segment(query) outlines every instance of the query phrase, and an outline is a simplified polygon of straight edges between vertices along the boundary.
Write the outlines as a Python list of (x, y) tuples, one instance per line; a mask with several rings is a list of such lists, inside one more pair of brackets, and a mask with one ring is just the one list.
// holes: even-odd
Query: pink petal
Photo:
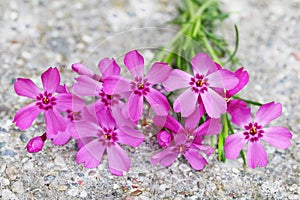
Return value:
[(140, 119), (142, 115), (143, 109), (143, 96), (142, 96), (132, 93), (129, 98), (127, 104), (128, 102), (128, 110), (131, 120), (136, 121)]
[(110, 109), (104, 108), (103, 109), (96, 111), (97, 121), (98, 119), (99, 125), (103, 128), (109, 129), (113, 130), (116, 126), (115, 120), (114, 119), (111, 114)]
[(66, 85), (66, 84), (62, 85), (58, 85), (58, 87), (57, 87), (55, 92), (60, 93), (71, 93), (69, 89)]
[(40, 91), (37, 87), (30, 79), (20, 78), (18, 78), (14, 85), (15, 92), (20, 96), (28, 97), (34, 99), (36, 99), (36, 96), (42, 93)]
[(92, 70), (86, 66), (80, 63), (76, 63), (72, 64), (72, 70), (79, 74), (80, 75), (85, 75), (91, 78), (93, 78), (95, 74), (93, 71), (94, 70)]
[(117, 63), (116, 63), (114, 59), (105, 58), (101, 60), (98, 64), (98, 68), (99, 70), (102, 74), (103, 78), (105, 78), (109, 76), (116, 75), (120, 75), (120, 68)]
[(218, 70), (212, 73), (205, 77), (209, 80), (208, 81), (209, 87), (218, 88), (231, 89), (235, 87), (238, 83), (239, 81), (232, 72), (228, 70), (222, 69), (223, 70)]
[(233, 117), (235, 117), (234, 113), (236, 109), (241, 108), (247, 108), (247, 103), (241, 100), (234, 99), (230, 99), (228, 103), (227, 104), (227, 112)]
[(217, 66), (216, 65), (211, 59), (208, 54), (203, 53), (199, 53), (192, 58), (191, 63), (193, 67), (194, 74), (196, 75), (198, 73), (200, 75), (204, 75), (204, 76), (217, 70)]
[(263, 146), (261, 143), (262, 142), (256, 141), (258, 142), (249, 142), (248, 144), (248, 148), (246, 156), (247, 163), (250, 167), (254, 169), (255, 168), (258, 166), (263, 167), (267, 165), (268, 161), (267, 155)]
[(264, 126), (266, 125), (273, 120), (279, 117), (282, 113), (282, 105), (279, 103), (270, 102), (270, 103), (265, 104), (260, 107), (256, 114), (255, 119), (254, 121), (258, 123), (259, 125)]
[(247, 125), (252, 122), (251, 110), (250, 108), (246, 108), (240, 107), (241, 108), (237, 108), (233, 111), (235, 112), (229, 113), (233, 116), (232, 118), (232, 122), (237, 125), (243, 128), (244, 128), (246, 124)]
[(153, 122), (157, 127), (162, 128), (164, 127), (170, 130), (174, 133), (178, 133), (181, 130), (183, 130), (183, 128), (179, 122), (170, 115), (165, 116), (167, 117), (163, 116), (154, 116), (153, 118)]
[(154, 89), (150, 88), (150, 92), (145, 95), (145, 97), (148, 102), (151, 106), (151, 107), (157, 115), (164, 116), (166, 116), (170, 110), (170, 106), (168, 101), (166, 97), (161, 93)]
[(68, 127), (65, 132), (58, 132), (58, 134), (53, 136), (56, 136), (52, 138), (52, 143), (55, 145), (60, 146), (65, 144), (71, 139), (71, 135), (68, 132)]
[(48, 92), (48, 93), (52, 93), (56, 91), (56, 89), (58, 86), (60, 82), (60, 75), (58, 69), (56, 67), (54, 68), (51, 67), (41, 75), (42, 82), (44, 90)]
[(163, 82), (167, 79), (171, 71), (171, 67), (166, 63), (161, 62), (157, 62), (153, 64), (146, 78), (151, 84), (155, 84)]
[(136, 125), (129, 117), (129, 115), (127, 116), (128, 118), (127, 118), (123, 115), (122, 108), (126, 105), (122, 102), (118, 103), (120, 104), (114, 105), (115, 106), (111, 107), (111, 111), (112, 115), (115, 120), (116, 123), (118, 127), (127, 126), (134, 127)]
[(209, 88), (207, 89), (209, 90), (203, 93), (200, 93), (205, 109), (208, 115), (212, 118), (220, 118), (220, 115), (225, 113), (227, 108), (227, 104), (224, 98), (218, 94), (213, 90)]
[(192, 114), (195, 110), (196, 109), (196, 105), (198, 97), (198, 94), (194, 93), (189, 87), (187, 90), (177, 97), (177, 98), (174, 102), (173, 107), (175, 112), (181, 112), (181, 113), (183, 117), (187, 117)]
[(109, 169), (111, 174), (118, 176), (123, 176), (123, 171), (116, 170), (110, 167)]
[(25, 148), (26, 148), (29, 153), (36, 153), (42, 150), (44, 145), (44, 141), (45, 141), (42, 136), (39, 136), (35, 137), (31, 139), (30, 140), (27, 144)]
[(85, 105), (84, 100), (72, 94), (68, 93), (62, 93), (55, 96), (56, 100), (57, 98), (57, 103), (55, 107), (61, 111), (68, 111), (66, 110), (73, 111), (77, 112), (81, 110), (82, 110)]
[(144, 69), (144, 59), (140, 53), (136, 50), (134, 50), (129, 52), (125, 55), (124, 62), (125, 66), (129, 69), (131, 73), (134, 78), (138, 77), (142, 78), (143, 77)]
[(176, 69), (170, 72), (169, 76), (166, 81), (163, 82), (163, 85), (167, 91), (172, 91), (183, 88), (188, 87), (189, 87), (189, 83), (191, 80), (192, 76), (189, 74), (185, 72), (178, 69)]
[(200, 109), (196, 108), (192, 114), (188, 117), (186, 118), (185, 123), (185, 129), (194, 130), (198, 124), (202, 115), (200, 115)]
[(105, 78), (103, 81), (103, 90), (105, 93), (110, 95), (115, 94), (121, 94), (127, 92), (132, 91), (131, 87), (130, 82), (133, 82), (132, 81), (126, 78), (118, 76), (112, 76)]
[(96, 124), (90, 121), (84, 120), (76, 122), (75, 121), (75, 126), (78, 133), (78, 137), (81, 138), (92, 137), (96, 137), (100, 129), (100, 127)]
[(150, 161), (152, 165), (157, 165), (155, 164), (160, 163), (162, 166), (167, 167), (171, 165), (176, 159), (178, 157), (179, 151), (175, 149), (179, 149), (176, 147), (169, 147), (151, 157)]
[(66, 129), (66, 122), (64, 118), (63, 117), (60, 112), (55, 109), (52, 110), (50, 109), (46, 111), (45, 110), (44, 114), (46, 125), (46, 132), (50, 134), (57, 134), (60, 130), (60, 132), (64, 132)]
[(17, 126), (22, 130), (24, 130), (28, 128), (32, 125), (33, 121), (34, 121), (41, 111), (36, 105), (36, 103), (34, 102), (20, 109), (16, 114), (13, 121), (14, 122), (16, 123), (16, 127)]
[(205, 135), (212, 135), (219, 134), (221, 132), (222, 126), (221, 119), (218, 119), (213, 118), (209, 119), (205, 122), (195, 131), (197, 134), (198, 135), (204, 136)]
[(116, 143), (114, 145), (110, 146), (107, 148), (108, 160), (109, 167), (115, 170), (120, 171), (124, 171), (128, 172), (130, 168), (130, 159), (127, 153)]
[(285, 149), (291, 145), (291, 141), (292, 135), (288, 128), (282, 127), (272, 127), (270, 128), (264, 128), (263, 131), (264, 131), (263, 136), (261, 139), (270, 144), (280, 149)]
[(208, 162), (206, 160), (197, 150), (193, 149), (190, 149), (184, 153), (185, 158), (186, 158), (192, 167), (196, 170), (202, 170), (205, 165), (208, 165)]
[(225, 151), (226, 158), (231, 159), (235, 159), (239, 156), (240, 152), (245, 144), (246, 144), (246, 140), (244, 139), (245, 137), (242, 132), (237, 133), (233, 134), (226, 138), (225, 143), (224, 149)]
[(94, 140), (86, 144), (78, 151), (76, 157), (77, 164), (84, 163), (85, 168), (96, 168), (101, 162), (102, 158), (105, 148), (98, 140)]
[(78, 82), (77, 83), (73, 85), (73, 89), (75, 93), (81, 96), (98, 96), (102, 89), (103, 88), (101, 83), (85, 75), (83, 75), (74, 79)]
[(231, 90), (227, 90), (226, 93), (226, 97), (229, 98), (236, 94), (241, 90), (248, 84), (249, 80), (249, 75), (247, 71), (242, 67), (237, 70), (236, 70), (234, 74), (235, 74), (235, 75), (239, 80), (238, 84), (232, 89)]
[(129, 146), (137, 147), (144, 141), (145, 137), (140, 131), (134, 129), (134, 128), (126, 126), (124, 126), (117, 130), (117, 132), (118, 142), (122, 144), (131, 145)]
[(170, 132), (164, 131), (159, 131), (157, 135), (158, 144), (162, 147), (166, 147), (167, 146), (171, 143), (172, 139), (173, 139), (172, 134), (168, 133)]

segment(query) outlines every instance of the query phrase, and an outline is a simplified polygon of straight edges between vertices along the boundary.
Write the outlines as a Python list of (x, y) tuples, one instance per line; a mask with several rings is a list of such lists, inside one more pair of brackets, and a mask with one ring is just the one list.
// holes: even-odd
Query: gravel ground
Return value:
[(71, 63), (82, 61), (90, 66), (96, 66), (97, 61), (104, 57), (117, 57), (120, 61), (125, 52), (131, 49), (141, 49), (148, 61), (153, 55), (152, 49), (166, 44), (175, 33), (170, 29), (164, 29), (164, 23), (176, 15), (175, 5), (166, 0), (145, 1), (131, 0), (95, 1), (65, 1), (15, 0), (9, 1), (0, 0), (0, 75), (0, 198), (4, 200), (13, 199), (218, 199), (299, 199), (300, 191), (300, 144), (299, 140), (300, 122), (300, 43), (299, 33), (300, 29), (300, 0), (281, 1), (255, 0), (244, 1), (232, 0), (222, 0), (222, 8), (232, 13), (229, 19), (220, 29), (234, 45), (233, 24), (238, 24), (240, 35), (240, 44), (237, 56), (251, 75), (251, 81), (241, 96), (262, 102), (276, 101), (284, 104), (283, 116), (276, 123), (290, 128), (293, 133), (292, 147), (282, 151), (265, 144), (269, 159), (268, 167), (253, 169), (243, 167), (241, 158), (224, 163), (218, 162), (215, 154), (209, 158), (210, 165), (200, 172), (192, 170), (184, 158), (180, 158), (169, 168), (150, 165), (149, 158), (158, 147), (151, 131), (144, 130), (148, 137), (138, 149), (126, 148), (132, 160), (131, 171), (123, 177), (112, 176), (108, 171), (106, 157), (98, 169), (86, 169), (81, 165), (77, 165), (75, 159), (77, 149), (74, 140), (62, 147), (55, 147), (48, 140), (42, 152), (35, 154), (30, 154), (23, 148), (30, 137), (42, 134), (44, 126), (40, 117), (31, 128), (23, 132), (14, 126), (11, 122), (16, 111), (27, 103), (27, 99), (18, 97), (13, 90), (13, 84), (17, 77), (29, 77), (40, 84), (39, 75), (50, 66), (58, 66), (62, 74), (64, 83), (71, 84), (75, 74), (70, 71)]

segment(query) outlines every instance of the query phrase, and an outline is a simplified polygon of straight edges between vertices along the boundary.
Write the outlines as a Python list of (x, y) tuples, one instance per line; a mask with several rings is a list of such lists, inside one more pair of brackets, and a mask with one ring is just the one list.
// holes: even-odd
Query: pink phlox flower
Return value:
[(239, 81), (237, 85), (232, 89), (225, 92), (225, 98), (227, 102), (227, 112), (231, 115), (232, 119), (234, 122), (239, 119), (236, 119), (236, 115), (233, 113), (238, 109), (242, 109), (247, 108), (247, 103), (241, 100), (237, 100), (237, 99), (232, 100), (231, 97), (238, 93), (240, 91), (248, 84), (249, 80), (249, 75), (247, 71), (242, 67), (241, 67), (234, 72), (235, 76), (237, 77)]
[(175, 112), (181, 112), (183, 117), (188, 117), (196, 108), (197, 102), (204, 105), (202, 107), (198, 107), (200, 110), (204, 108), (208, 115), (213, 118), (219, 118), (221, 114), (225, 113), (227, 109), (227, 104), (225, 100), (217, 91), (227, 89), (228, 90), (234, 88), (238, 84), (238, 80), (233, 73), (226, 69), (222, 69), (219, 65), (212, 61), (208, 54), (200, 53), (192, 58), (191, 62), (193, 69), (194, 76), (178, 69), (173, 70), (170, 74), (168, 79), (163, 83), (164, 86), (167, 91), (172, 91), (177, 90), (183, 88), (187, 88), (174, 102), (173, 108)]
[(116, 76), (111, 76), (104, 79), (104, 92), (108, 94), (123, 94), (129, 95), (128, 100), (123, 110), (124, 116), (129, 117), (133, 121), (137, 121), (142, 116), (143, 108), (144, 97), (157, 115), (166, 116), (170, 109), (170, 107), (166, 97), (163, 94), (152, 87), (153, 86), (166, 80), (169, 75), (171, 68), (167, 63), (163, 63), (159, 62), (154, 63), (146, 76), (144, 76), (144, 58), (140, 55), (138, 51), (134, 50), (127, 53), (124, 59), (124, 63), (127, 68), (130, 72), (133, 80), (124, 77)]
[(159, 116), (155, 116), (153, 120), (155, 125), (159, 127), (163, 125), (164, 131), (165, 131), (172, 135), (173, 140), (166, 145), (162, 151), (152, 156), (150, 161), (154, 166), (158, 163), (166, 167), (171, 165), (175, 161), (179, 154), (183, 154), (193, 168), (197, 170), (201, 170), (204, 166), (208, 164), (207, 160), (203, 156), (200, 152), (205, 153), (208, 157), (213, 152), (213, 148), (206, 146), (202, 144), (203, 140), (203, 136), (208, 135), (214, 135), (219, 133), (221, 129), (220, 119), (209, 119), (198, 127), (198, 114), (196, 110), (195, 112), (186, 119), (185, 124), (185, 128), (183, 128), (179, 122), (169, 115), (165, 118)]
[(135, 129), (131, 126), (118, 126), (118, 125), (112, 116), (110, 110), (103, 106), (100, 110), (99, 107), (96, 110), (93, 105), (87, 107), (82, 111), (83, 116), (83, 120), (76, 123), (76, 127), (79, 135), (80, 145), (80, 149), (77, 154), (76, 159), (78, 163), (84, 163), (85, 168), (95, 168), (101, 163), (102, 157), (105, 151), (107, 151), (109, 168), (111, 173), (118, 176), (122, 176), (124, 172), (128, 172), (130, 167), (130, 159), (126, 152), (122, 148), (118, 143), (128, 145), (135, 147), (139, 146), (143, 141), (145, 137), (139, 131)]
[(44, 145), (44, 143), (46, 139), (46, 133), (45, 133), (41, 136), (37, 136), (31, 139), (30, 139), (25, 148), (26, 148), (29, 153), (36, 153), (42, 150), (42, 149)]
[(37, 116), (43, 111), (45, 119), (46, 125), (46, 130), (47, 134), (56, 134), (60, 131), (65, 131), (66, 127), (67, 127), (66, 122), (61, 113), (67, 108), (71, 109), (79, 103), (80, 104), (82, 100), (71, 94), (55, 94), (56, 89), (59, 85), (60, 81), (60, 77), (58, 69), (50, 67), (47, 71), (44, 72), (41, 76), (43, 87), (43, 93), (38, 88), (30, 79), (24, 78), (18, 78), (14, 85), (15, 92), (20, 96), (28, 97), (35, 101), (24, 107), (17, 112), (13, 120), (20, 129), (24, 130), (30, 127)]
[(235, 112), (236, 118), (235, 124), (242, 128), (242, 131), (236, 133), (228, 137), (225, 142), (225, 154), (228, 159), (236, 159), (240, 153), (241, 150), (246, 143), (248, 143), (248, 147), (246, 156), (247, 158), (247, 163), (251, 168), (255, 168), (259, 166), (263, 167), (267, 165), (268, 161), (266, 153), (261, 142), (261, 140), (270, 144), (280, 149), (284, 149), (290, 146), (291, 142), (292, 134), (287, 128), (279, 126), (269, 128), (265, 127), (268, 124), (273, 120), (279, 117), (282, 113), (282, 107), (280, 103), (271, 102), (261, 106), (255, 116), (254, 120), (252, 120), (251, 112), (250, 108), (246, 109), (239, 109), (238, 108), (239, 112)]
[[(82, 111), (85, 106), (84, 100), (77, 102), (76, 107), (74, 105), (71, 111), (67, 107), (64, 111), (64, 118), (67, 124), (67, 127), (65, 131), (59, 131), (56, 135), (52, 134), (47, 134), (47, 138), (52, 140), (53, 144), (58, 145), (63, 145), (67, 143), (71, 138), (78, 139), (78, 135), (77, 130), (75, 124), (78, 121), (82, 119), (81, 111)], [(59, 85), (56, 90), (57, 93), (63, 93), (72, 94), (66, 85), (63, 86)], [(76, 98), (80, 99), (79, 97)]]

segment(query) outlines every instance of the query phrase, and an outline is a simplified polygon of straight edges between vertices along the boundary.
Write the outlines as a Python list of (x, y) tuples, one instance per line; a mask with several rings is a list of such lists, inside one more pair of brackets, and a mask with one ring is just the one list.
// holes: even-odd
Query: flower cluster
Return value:
[[(252, 121), (251, 111), (246, 102), (231, 98), (247, 85), (249, 78), (248, 72), (241, 68), (234, 72), (224, 69), (206, 54), (200, 52), (191, 59), (192, 74), (178, 69), (172, 69), (167, 63), (155, 62), (147, 73), (144, 72), (144, 59), (138, 51), (134, 50), (127, 53), (124, 58), (125, 67), (129, 70), (131, 77), (121, 76), (121, 69), (114, 59), (104, 58), (98, 64), (99, 73), (96, 73), (81, 63), (72, 64), (72, 69), (79, 75), (76, 79), (71, 92), (68, 87), (60, 84), (60, 75), (57, 68), (50, 68), (41, 75), (43, 90), (39, 89), (30, 79), (18, 78), (14, 85), (14, 89), (18, 95), (30, 98), (34, 101), (18, 111), (13, 121), (22, 131), (30, 127), (37, 116), (42, 112), (45, 118), (46, 130), (43, 135), (32, 138), (26, 146), (28, 152), (33, 153), (41, 151), (46, 139), (51, 140), (56, 145), (64, 145), (72, 138), (78, 141), (78, 151), (76, 157), (77, 163), (84, 163), (85, 168), (95, 168), (101, 163), (104, 152), (108, 154), (108, 163), (110, 172), (115, 175), (121, 176), (130, 169), (130, 158), (122, 147), (126, 145), (137, 147), (144, 141), (145, 137), (137, 126), (142, 117), (145, 101), (153, 110), (153, 124), (158, 127), (157, 140), (162, 150), (156, 153), (150, 158), (152, 165), (159, 163), (163, 166), (168, 167), (175, 161), (179, 154), (183, 155), (194, 169), (201, 170), (208, 163), (206, 157), (212, 154), (214, 148), (204, 143), (206, 137), (219, 134), (222, 129), (222, 118), (227, 112), (231, 116), (230, 121), (243, 129), (226, 138), (224, 150), (227, 158), (236, 159), (244, 146), (248, 141), (247, 162), (250, 167), (265, 166), (267, 162), (267, 156), (261, 142), (266, 142), (280, 149), (284, 149), (290, 146), (291, 133), (287, 128), (281, 127), (265, 128), (268, 123), (281, 115), (281, 104), (272, 102), (262, 105)], [(185, 90), (175, 98), (166, 97), (169, 92), (176, 93), (180, 88)], [(95, 101), (87, 105), (84, 100), (85, 96), (94, 97)], [(182, 117), (175, 118), (175, 113)], [(174, 101), (173, 105), (169, 104)]]

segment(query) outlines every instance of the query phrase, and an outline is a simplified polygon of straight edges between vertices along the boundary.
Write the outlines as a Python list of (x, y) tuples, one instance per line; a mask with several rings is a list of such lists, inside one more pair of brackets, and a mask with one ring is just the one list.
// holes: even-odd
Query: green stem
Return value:
[(247, 103), (248, 104), (250, 104), (258, 106), (264, 105), (258, 102), (253, 101), (242, 98), (236, 95), (231, 98), (241, 100)]

